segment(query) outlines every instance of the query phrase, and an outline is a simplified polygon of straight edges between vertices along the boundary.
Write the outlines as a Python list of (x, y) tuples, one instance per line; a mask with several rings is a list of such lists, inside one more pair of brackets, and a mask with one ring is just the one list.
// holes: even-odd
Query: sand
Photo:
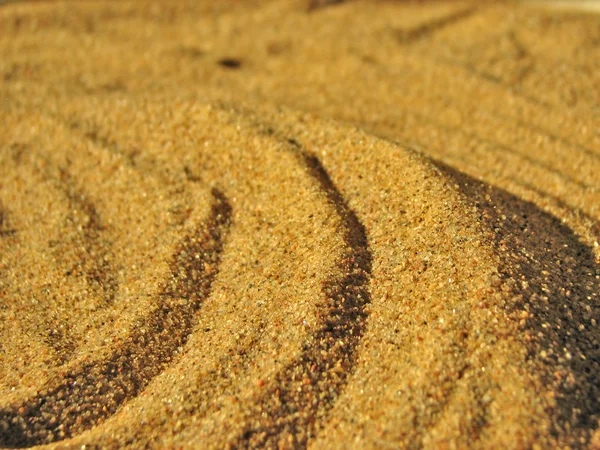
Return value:
[(0, 447), (107, 448), (600, 448), (600, 131), (600, 16), (583, 10), (552, 8), (534, 2), (380, 1), (235, 0), (214, 2), (23, 1), (0, 4)]

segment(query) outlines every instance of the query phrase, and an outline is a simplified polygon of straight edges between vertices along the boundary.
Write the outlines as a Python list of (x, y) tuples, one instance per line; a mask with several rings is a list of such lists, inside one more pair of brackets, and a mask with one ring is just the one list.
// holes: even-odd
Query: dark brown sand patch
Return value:
[(598, 422), (600, 415), (598, 370), (600, 366), (600, 339), (595, 329), (600, 320), (600, 268), (596, 263), (592, 249), (581, 242), (571, 230), (555, 218), (541, 211), (533, 204), (522, 201), (504, 191), (483, 185), (449, 168), (445, 167), (479, 211), (482, 219), (489, 227), (503, 261), (502, 275), (522, 301), (512, 306), (520, 313), (520, 324), (526, 331), (524, 337), (528, 344), (530, 362), (544, 367), (547, 393), (557, 403), (552, 411), (554, 436), (567, 435), (572, 445), (577, 446), (590, 439), (590, 431)]
[(248, 413), (246, 429), (237, 437), (234, 447), (245, 447), (306, 446), (309, 439), (315, 435), (319, 425), (339, 394), (352, 370), (356, 359), (355, 350), (362, 336), (367, 315), (365, 308), (370, 301), (368, 285), (372, 261), (365, 229), (338, 190), (316, 156), (304, 153), (297, 141), (289, 140), (299, 153), (298, 159), (318, 185), (341, 218), (342, 226), (341, 233), (348, 248), (337, 268), (340, 274), (327, 281), (323, 287), (323, 292), (327, 298), (326, 308), (320, 313), (322, 325), (303, 345), (300, 357), (282, 370), (272, 382), (274, 387), (268, 389)]

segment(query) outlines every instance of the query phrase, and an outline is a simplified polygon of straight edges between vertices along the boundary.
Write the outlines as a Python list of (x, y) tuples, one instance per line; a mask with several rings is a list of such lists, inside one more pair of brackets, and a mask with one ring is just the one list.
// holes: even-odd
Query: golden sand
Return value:
[(6, 2), (0, 9), (0, 447), (99, 448), (600, 448), (600, 246), (600, 15), (525, 3), (260, 0), (211, 2)]

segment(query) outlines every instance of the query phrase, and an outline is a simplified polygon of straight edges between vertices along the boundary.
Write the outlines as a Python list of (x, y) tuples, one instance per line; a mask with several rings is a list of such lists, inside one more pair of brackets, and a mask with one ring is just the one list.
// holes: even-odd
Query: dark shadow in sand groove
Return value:
[(530, 338), (528, 345), (530, 358), (537, 360), (541, 358), (546, 369), (546, 387), (555, 393), (557, 405), (551, 413), (555, 435), (576, 448), (589, 439), (600, 418), (600, 338), (597, 332), (597, 325), (600, 321), (600, 271), (591, 248), (582, 243), (572, 231), (558, 219), (540, 210), (536, 205), (518, 198), (500, 189), (482, 183), (439, 162), (435, 163), (459, 184), (460, 189), (477, 208), (483, 221), (489, 229), (494, 230), (493, 238), (503, 261), (502, 272), (517, 297), (523, 297), (512, 307), (529, 312), (522, 335)]
[[(81, 277), (100, 300), (97, 304), (96, 309), (109, 307), (114, 301), (119, 287), (118, 281), (114, 274), (110, 249), (113, 245), (105, 238), (102, 219), (95, 206), (88, 198), (84, 191), (80, 190), (73, 179), (66, 170), (58, 168), (44, 156), (36, 153), (36, 157), (43, 161), (48, 169), (42, 175), (43, 179), (51, 184), (65, 196), (69, 212), (66, 218), (65, 229), (71, 232), (61, 234), (59, 239), (49, 242), (50, 248), (61, 247), (68, 252), (55, 251), (55, 258), (66, 265), (65, 276), (70, 277)], [(36, 331), (47, 345), (54, 350), (52, 365), (58, 366), (68, 361), (76, 347), (69, 331), (70, 325), (67, 320), (62, 326), (51, 326), (35, 327)], [(7, 214), (2, 204), (0, 204), (0, 237), (12, 235), (17, 231), (6, 225)], [(27, 145), (17, 145), (12, 148), (14, 162), (18, 165), (24, 164), (23, 154), (33, 152)], [(54, 322), (55, 311), (49, 306), (39, 310), (47, 321)], [(39, 292), (40, 297), (44, 299), (45, 293)]]
[[(103, 233), (104, 227), (101, 217), (93, 203), (89, 201), (86, 194), (77, 188), (75, 182), (66, 170), (59, 169), (57, 179), (48, 177), (66, 197), (69, 207), (66, 228), (75, 231), (75, 235), (70, 239), (62, 239), (53, 243), (52, 247), (63, 245), (72, 251), (71, 256), (67, 258), (60, 252), (56, 252), (56, 259), (65, 261), (70, 264), (66, 271), (67, 277), (80, 276), (84, 278), (90, 290), (96, 293), (100, 300), (92, 312), (98, 309), (106, 308), (114, 303), (119, 288), (119, 284), (112, 267), (112, 256), (110, 250), (112, 243), (107, 241)], [(56, 326), (43, 332), (43, 340), (55, 350), (53, 365), (57, 366), (67, 362), (76, 348), (68, 330), (70, 326), (62, 327)], [(46, 312), (51, 315), (49, 308)]]
[(298, 149), (298, 157), (310, 175), (317, 183), (341, 219), (341, 232), (348, 250), (337, 266), (339, 275), (332, 276), (323, 287), (327, 303), (320, 313), (321, 328), (303, 344), (300, 357), (277, 374), (271, 386), (251, 409), (246, 428), (236, 439), (231, 446), (242, 448), (277, 448), (281, 440), (289, 447), (305, 447), (309, 439), (314, 436), (333, 404), (345, 385), (356, 361), (355, 351), (364, 331), (367, 317), (366, 306), (371, 302), (368, 287), (371, 272), (372, 260), (365, 229), (338, 190), (316, 156), (304, 153), (293, 138), (290, 143)]
[(156, 301), (156, 308), (144, 318), (135, 323), (127, 340), (116, 345), (114, 350), (107, 359), (85, 364), (60, 378), (57, 385), (46, 389), (33, 398), (0, 411), (0, 447), (26, 447), (53, 442), (74, 436), (100, 423), (117, 411), (122, 404), (139, 394), (177, 355), (177, 349), (185, 344), (193, 328), (195, 315), (210, 292), (211, 285), (218, 271), (224, 238), (231, 224), (232, 208), (223, 194), (213, 189), (213, 205), (208, 219), (199, 226), (194, 234), (185, 238), (171, 261), (171, 276)]
[(457, 23), (470, 17), (476, 13), (477, 9), (476, 7), (470, 7), (458, 10), (438, 19), (435, 19), (410, 29), (401, 29), (397, 30), (396, 34), (397, 42), (403, 45), (411, 44), (433, 33), (446, 27)]
[[(99, 307), (108, 307), (114, 302), (118, 289), (118, 282), (111, 269), (110, 256), (102, 236), (104, 226), (94, 204), (88, 200), (86, 195), (75, 187), (75, 183), (65, 170), (60, 170), (60, 189), (64, 192), (73, 211), (77, 211), (83, 215), (82, 222), (72, 216), (68, 219), (76, 229), (80, 230), (81, 235), (76, 242), (70, 243), (80, 252), (79, 261), (74, 261), (74, 265), (81, 265), (87, 284), (94, 290), (100, 291), (102, 303)], [(78, 270), (75, 266), (67, 275)]]
[(5, 237), (11, 236), (16, 233), (16, 229), (10, 227), (8, 221), (8, 214), (4, 206), (0, 201), (0, 238)]
[[(564, 200), (557, 196), (539, 188), (532, 184), (524, 181), (520, 179), (510, 178), (513, 183), (535, 194), (544, 199), (549, 203), (561, 209), (569, 211), (573, 213), (580, 219), (587, 223), (589, 233), (596, 239), (600, 239), (600, 221), (599, 221), (579, 207), (569, 204)], [(464, 167), (470, 167), (473, 171), (473, 167), (469, 161), (462, 158), (452, 158), (448, 164), (460, 163)], [(424, 148), (427, 146), (420, 143), (402, 143), (409, 148), (416, 149), (414, 144), (418, 144), (416, 148)], [(442, 168), (450, 166), (444, 163), (439, 160), (433, 162)], [(494, 171), (493, 175), (498, 177), (498, 172)]]
[(347, 0), (309, 0), (308, 3), (307, 12), (311, 12), (327, 7), (344, 3)]

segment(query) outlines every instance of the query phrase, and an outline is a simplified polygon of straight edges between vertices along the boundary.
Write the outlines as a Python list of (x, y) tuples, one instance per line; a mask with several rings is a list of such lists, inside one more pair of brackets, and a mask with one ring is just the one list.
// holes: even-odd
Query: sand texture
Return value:
[(547, 7), (535, 2), (233, 0), (173, 2), (137, 1), (13, 1), (0, 4), (0, 447), (89, 448), (214, 448), (333, 449), (600, 448), (600, 15), (588, 11)]

